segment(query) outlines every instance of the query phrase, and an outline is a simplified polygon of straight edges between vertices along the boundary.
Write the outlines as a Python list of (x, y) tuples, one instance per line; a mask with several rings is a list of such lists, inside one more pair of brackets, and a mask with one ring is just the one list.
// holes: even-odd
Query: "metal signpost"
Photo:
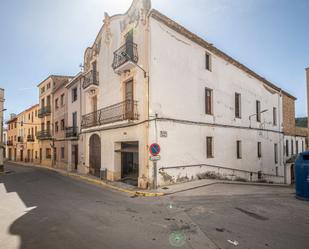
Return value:
[(151, 145), (149, 149), (150, 155), (151, 153), (150, 160), (153, 161), (153, 188), (156, 189), (157, 187), (157, 161), (161, 159), (160, 158), (159, 154), (161, 150), (160, 146), (156, 143), (151, 144)]

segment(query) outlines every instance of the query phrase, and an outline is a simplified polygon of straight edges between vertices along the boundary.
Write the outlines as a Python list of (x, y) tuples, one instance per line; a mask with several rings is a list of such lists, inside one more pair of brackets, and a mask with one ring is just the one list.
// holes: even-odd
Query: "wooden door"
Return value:
[(89, 146), (89, 160), (90, 164), (89, 173), (95, 176), (100, 177), (101, 161), (101, 146), (100, 137), (97, 135), (95, 134), (90, 137)]
[(39, 159), (41, 163), (42, 160), (42, 148), (40, 148), (39, 153)]
[(74, 170), (77, 170), (78, 168), (78, 145), (72, 145), (72, 159), (74, 167)]

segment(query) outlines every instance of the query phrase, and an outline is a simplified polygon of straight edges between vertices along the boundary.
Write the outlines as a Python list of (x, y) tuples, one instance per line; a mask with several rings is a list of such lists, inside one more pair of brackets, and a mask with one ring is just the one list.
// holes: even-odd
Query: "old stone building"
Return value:
[(283, 126), (283, 161), (285, 166), (284, 169), (284, 175), (285, 183), (289, 184), (294, 182), (294, 161), (298, 153), (306, 150), (306, 143), (307, 133), (298, 127), (296, 127), (295, 116), (295, 102), (296, 98), (293, 97), (284, 93), (283, 94)]
[[(150, 0), (134, 0), (127, 13), (111, 16), (105, 14), (104, 23), (92, 46), (85, 51), (82, 91), (82, 105), (81, 134), (80, 138), (83, 142), (83, 163), (85, 170), (98, 177), (104, 171), (108, 180), (121, 180), (145, 188), (154, 184), (163, 185), (209, 176), (221, 178), (286, 182), (287, 175), (284, 154), (284, 139), (291, 135), (300, 152), (303, 138), (296, 138), (295, 125), (294, 97), (204, 40), (151, 7)], [(161, 145), (161, 157), (155, 167), (149, 156), (149, 145), (155, 142)]]
[[(121, 181), (144, 188), (159, 186), (208, 177), (246, 181), (264, 181), (280, 183), (290, 183), (293, 178), (293, 169), (289, 161), (298, 153), (305, 150), (305, 135), (295, 125), (295, 97), (282, 89), (156, 10), (152, 9), (150, 0), (134, 0), (127, 13), (110, 16), (105, 12), (104, 22), (93, 44), (85, 50), (83, 71), (74, 77), (51, 75), (38, 85), (40, 96), (38, 116), (41, 124), (38, 132), (39, 146), (39, 162), (43, 165), (84, 173), (114, 181)], [(16, 158), (15, 143), (16, 124), (26, 122), (18, 117), (13, 117), (9, 122), (8, 136), (11, 146), (11, 159)], [(149, 148), (152, 143), (157, 143), (162, 147), (159, 157), (150, 157)]]

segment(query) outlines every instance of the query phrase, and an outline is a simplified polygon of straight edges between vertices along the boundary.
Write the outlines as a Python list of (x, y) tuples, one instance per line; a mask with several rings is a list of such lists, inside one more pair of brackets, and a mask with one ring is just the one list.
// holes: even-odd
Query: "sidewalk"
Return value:
[(273, 184), (253, 182), (246, 182), (232, 181), (209, 179), (205, 179), (187, 182), (171, 185), (160, 187), (156, 190), (142, 190), (134, 186), (130, 185), (120, 182), (114, 182), (102, 180), (93, 176), (79, 173), (72, 172), (40, 165), (29, 163), (10, 161), (8, 161), (9, 163), (26, 166), (32, 167), (36, 167), (54, 171), (66, 176), (85, 181), (98, 185), (99, 185), (115, 190), (136, 196), (151, 197), (155, 197), (173, 194), (196, 189), (216, 184), (223, 184), (246, 185), (256, 186), (275, 187), (290, 187), (289, 185), (279, 184)]
[(136, 196), (149, 197), (153, 197), (162, 196), (165, 194), (164, 193), (156, 191), (146, 190), (142, 190), (134, 186), (130, 185), (120, 182), (113, 182), (102, 180), (93, 176), (85, 174), (77, 173), (49, 167), (31, 163), (18, 162), (12, 161), (8, 161), (8, 163), (24, 166), (29, 167), (35, 167), (50, 170), (58, 173), (62, 175), (71, 177), (79, 180), (86, 181), (93, 184), (99, 185), (115, 190)]
[(158, 188), (158, 191), (164, 193), (164, 195), (169, 195), (173, 194), (190, 190), (193, 190), (199, 188), (216, 184), (224, 184), (245, 185), (257, 186), (274, 187), (290, 187), (289, 185), (281, 184), (257, 183), (259, 182), (249, 182), (229, 181), (223, 180), (205, 179), (201, 179), (203, 180), (199, 180), (188, 182), (182, 183), (166, 186)]

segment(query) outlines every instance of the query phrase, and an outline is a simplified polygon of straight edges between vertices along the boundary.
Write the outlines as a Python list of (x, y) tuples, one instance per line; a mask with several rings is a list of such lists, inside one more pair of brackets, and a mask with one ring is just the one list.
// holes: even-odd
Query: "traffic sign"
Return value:
[(160, 151), (160, 147), (157, 143), (153, 143), (153, 145), (152, 143), (149, 149), (150, 153), (152, 156), (156, 156), (159, 155)]

